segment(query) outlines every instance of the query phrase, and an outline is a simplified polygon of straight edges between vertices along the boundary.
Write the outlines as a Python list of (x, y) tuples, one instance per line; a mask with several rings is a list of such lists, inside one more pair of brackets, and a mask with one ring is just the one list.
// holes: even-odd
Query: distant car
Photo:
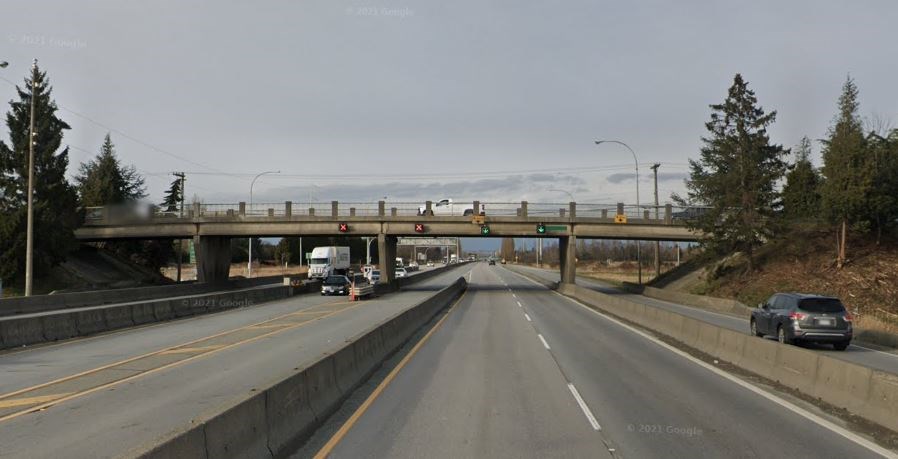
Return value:
[[(469, 207), (465, 205), (453, 203), (452, 199), (443, 199), (439, 201), (433, 202), (431, 208), (429, 215), (446, 216), (451, 216), (455, 215), (460, 216), (470, 216), (474, 215), (473, 204)], [(426, 206), (420, 206), (417, 214), (422, 216), (427, 214)]]
[(802, 342), (831, 343), (836, 350), (845, 350), (849, 345), (853, 335), (852, 316), (838, 298), (825, 296), (794, 293), (779, 293), (773, 295), (751, 312), (750, 325), (751, 333), (756, 336), (774, 335), (782, 343), (786, 344)]
[(321, 291), (321, 295), (348, 295), (351, 283), (348, 277), (341, 275), (336, 275), (334, 276), (329, 276), (323, 280)]
[(506, 259), (503, 258), (501, 261), (501, 264), (506, 264)]
[(434, 267), (434, 262), (430, 261), (429, 260), (426, 264), (427, 267)]
[(395, 273), (396, 278), (402, 278), (407, 277), (407, 272), (405, 268), (396, 268)]
[(418, 271), (419, 269), (419, 265), (415, 262), (410, 262), (406, 267), (407, 271)]
[(495, 260), (491, 259), (488, 261), (488, 265), (496, 265)]
[(366, 275), (368, 280), (371, 284), (375, 284), (379, 283), (381, 277), (381, 273), (380, 270), (375, 269), (371, 269)]

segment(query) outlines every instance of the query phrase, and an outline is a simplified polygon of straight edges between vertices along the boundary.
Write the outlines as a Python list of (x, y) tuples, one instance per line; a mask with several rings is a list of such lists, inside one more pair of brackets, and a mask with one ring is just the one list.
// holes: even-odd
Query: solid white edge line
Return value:
[(568, 387), (585, 416), (592, 427), (595, 431), (601, 430), (601, 427), (591, 412), (588, 406), (582, 398), (576, 388), (572, 383), (568, 383)]
[(544, 346), (547, 350), (551, 350), (550, 346), (541, 334), (538, 334), (538, 336)]
[(525, 318), (529, 321), (532, 321), (530, 317), (527, 313), (524, 313)]
[(516, 302), (518, 306), (522, 308), (522, 304), (518, 301)]
[(517, 299), (516, 294), (512, 293), (512, 295), (515, 299), (516, 297)]
[(894, 458), (898, 457), (895, 453), (872, 442), (852, 432), (798, 406), (726, 372), (658, 339), (605, 314), (603, 314), (576, 300), (555, 292), (555, 293), (596, 314), (638, 335), (675, 354), (692, 362), (721, 377), (770, 401), (843, 437), (883, 457)]
[[(707, 363), (650, 335), (596, 310), (575, 299), (564, 295), (554, 290), (549, 291), (565, 299), (646, 339), (665, 349), (702, 367), (709, 371), (782, 407), (871, 451), (884, 457), (893, 458), (898, 458), (895, 452), (880, 446), (852, 432), (798, 406)], [(542, 285), (526, 276), (515, 272), (518, 276), (538, 285)]]

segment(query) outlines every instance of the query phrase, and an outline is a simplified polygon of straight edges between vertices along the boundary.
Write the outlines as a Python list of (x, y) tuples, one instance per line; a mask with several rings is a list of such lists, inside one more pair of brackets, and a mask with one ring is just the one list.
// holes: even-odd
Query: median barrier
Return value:
[(0, 316), (0, 349), (29, 345), (87, 335), (203, 313), (253, 305), (258, 303), (290, 297), (293, 288), (286, 286), (276, 286), (269, 288), (254, 288), (246, 290), (209, 294), (205, 294), (176, 298), (87, 307), (70, 310), (53, 310), (40, 313), (9, 316)]
[(773, 379), (786, 386), (807, 394), (812, 394), (817, 373), (818, 362), (820, 355), (812, 351), (807, 350), (792, 346), (783, 346), (779, 345), (776, 360), (774, 367), (774, 377)]
[(870, 374), (870, 383), (867, 402), (864, 406), (863, 416), (885, 426), (898, 430), (895, 426), (898, 425), (898, 375), (891, 374), (875, 371)]
[(151, 303), (153, 306), (154, 315), (157, 321), (165, 321), (170, 320), (175, 318), (174, 305), (178, 300), (159, 300)]
[(100, 309), (93, 308), (89, 309), (80, 310), (74, 313), (75, 320), (78, 333), (81, 336), (102, 332), (108, 329), (105, 319), (104, 312)]
[[(353, 390), (365, 381), (388, 357), (394, 353), (441, 310), (448, 306), (463, 293), (468, 283), (460, 277), (455, 283), (414, 306), (352, 338), (335, 353), (327, 353), (315, 362), (285, 378), (271, 383), (267, 387), (209, 412), (193, 420), (190, 428), (177, 430), (128, 452), (127, 456), (150, 458), (192, 457), (201, 458), (236, 457), (284, 457), (295, 451), (314, 433), (314, 429), (325, 422), (351, 394)], [(404, 336), (391, 336), (403, 332)]]
[(41, 325), (43, 329), (43, 335), (45, 340), (50, 341), (54, 341), (68, 339), (78, 335), (78, 331), (76, 327), (76, 315), (70, 312), (63, 314), (48, 315), (41, 317)]
[(293, 451), (299, 448), (303, 440), (311, 436), (315, 427), (319, 422), (311, 407), (307, 371), (301, 371), (274, 385), (264, 392), (266, 401), (267, 435), (267, 444), (270, 451)]
[(270, 276), (270, 277), (246, 279), (239, 278), (216, 284), (202, 283), (189, 283), (105, 290), (63, 293), (25, 297), (4, 298), (0, 300), (0, 317), (86, 307), (129, 302), (139, 302), (173, 297), (199, 295), (224, 289), (233, 290), (238, 290), (270, 284), (278, 284), (282, 282), (283, 276)]
[(233, 406), (219, 416), (213, 416), (203, 420), (205, 435), (205, 454), (211, 458), (252, 458), (271, 457), (267, 442), (266, 398), (264, 394), (259, 394), (248, 398)]
[(44, 341), (43, 326), (40, 316), (29, 316), (27, 317), (21, 317), (9, 320), (4, 320), (0, 321), (0, 342), (3, 348), (12, 348)]
[(129, 305), (123, 305), (121, 306), (115, 306), (103, 308), (103, 311), (106, 324), (108, 330), (114, 330), (116, 329), (130, 327), (134, 325), (131, 311), (133, 306)]
[(155, 314), (153, 303), (138, 303), (131, 305), (132, 321), (134, 325), (140, 325), (157, 321)]
[(656, 319), (662, 317), (649, 312), (651, 308), (621, 307), (622, 298), (566, 284), (560, 287), (559, 291), (601, 311), (635, 323), (753, 373), (830, 404), (847, 410), (856, 415), (894, 431), (898, 431), (898, 376), (834, 358), (816, 352), (737, 332), (672, 312), (666, 313), (678, 317), (682, 324), (680, 328), (662, 325)]

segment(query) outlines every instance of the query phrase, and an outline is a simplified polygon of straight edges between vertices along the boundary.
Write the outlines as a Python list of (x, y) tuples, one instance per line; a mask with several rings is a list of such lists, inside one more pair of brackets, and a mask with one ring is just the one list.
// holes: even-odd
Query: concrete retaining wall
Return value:
[(715, 326), (677, 313), (638, 304), (615, 296), (568, 284), (562, 284), (558, 290), (596, 309), (635, 323), (677, 340), (703, 352), (818, 399), (898, 432), (898, 376), (837, 359), (810, 350), (788, 345)]
[(294, 289), (302, 289), (303, 287), (274, 286), (265, 288), (257, 288), (187, 296), (174, 299), (169, 298), (112, 305), (98, 306), (68, 310), (56, 310), (47, 312), (0, 317), (0, 349), (10, 348), (64, 339), (124, 328), (147, 323), (246, 306), (289, 297), (294, 293)]
[(348, 396), (419, 329), (462, 294), (468, 284), (460, 277), (455, 283), (415, 306), (348, 340), (349, 344), (286, 378), (194, 419), (189, 428), (175, 431), (147, 445), (142, 446), (126, 455), (148, 458), (284, 457), (293, 452), (307, 440), (318, 426), (334, 413)]

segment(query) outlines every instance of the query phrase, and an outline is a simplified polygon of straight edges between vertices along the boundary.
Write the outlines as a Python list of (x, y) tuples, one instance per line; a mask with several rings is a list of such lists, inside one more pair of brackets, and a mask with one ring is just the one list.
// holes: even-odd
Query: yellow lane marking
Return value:
[(206, 352), (220, 348), (223, 345), (210, 345), (212, 346), (189, 347), (185, 347), (163, 351), (158, 354), (160, 355), (178, 354), (187, 353), (191, 353)]
[(62, 393), (58, 394), (52, 394), (48, 395), (6, 400), (0, 400), (0, 409), (44, 403), (57, 400), (69, 395), (71, 393)]
[[(228, 330), (179, 344), (160, 350), (151, 352), (108, 364), (61, 378), (0, 395), (0, 400), (6, 399), (15, 395), (30, 391), (90, 374), (123, 364), (155, 355), (165, 351), (189, 345), (206, 340), (237, 332), (252, 326), (261, 325), (288, 317), (296, 313), (289, 313), (249, 325)], [(311, 309), (332, 304), (326, 302), (325, 304), (313, 306), (307, 309)], [(334, 304), (348, 304), (348, 302), (339, 302)]]
[(247, 327), (247, 328), (252, 330), (265, 329), (272, 329), (289, 326), (291, 324), (289, 323), (284, 323), (280, 324), (273, 324), (259, 325), (255, 325)]
[[(248, 343), (311, 323), (365, 304), (359, 303), (350, 307), (337, 310), (318, 317), (265, 333), (226, 345), (210, 346), (215, 348), (207, 351), (126, 377), (81, 391), (64, 394), (61, 398), (55, 399), (51, 402), (32, 402), (37, 404), (24, 410), (0, 417), (0, 422), (11, 419), (46, 408), (50, 406), (82, 396), (169, 368), (240, 345)], [(140, 359), (176, 350), (195, 343), (246, 329), (251, 326), (263, 324), (284, 318), (291, 314), (285, 314), (269, 320), (223, 332), (157, 351), (134, 357), (73, 375), (8, 393), (0, 396), (0, 403), (3, 403), (16, 395), (32, 391), (52, 385), (61, 383)], [(318, 307), (324, 305), (317, 305), (312, 308)], [(23, 405), (17, 402), (16, 406)], [(27, 400), (24, 398), (15, 400)]]
[(453, 304), (448, 311), (434, 326), (410, 351), (375, 389), (363, 403), (318, 452), (313, 459), (325, 459), (339, 443), (360, 418), (394, 379), (397, 375), (415, 355), (418, 351), (441, 326), (464, 297), (467, 292), (467, 288), (463, 293)]

